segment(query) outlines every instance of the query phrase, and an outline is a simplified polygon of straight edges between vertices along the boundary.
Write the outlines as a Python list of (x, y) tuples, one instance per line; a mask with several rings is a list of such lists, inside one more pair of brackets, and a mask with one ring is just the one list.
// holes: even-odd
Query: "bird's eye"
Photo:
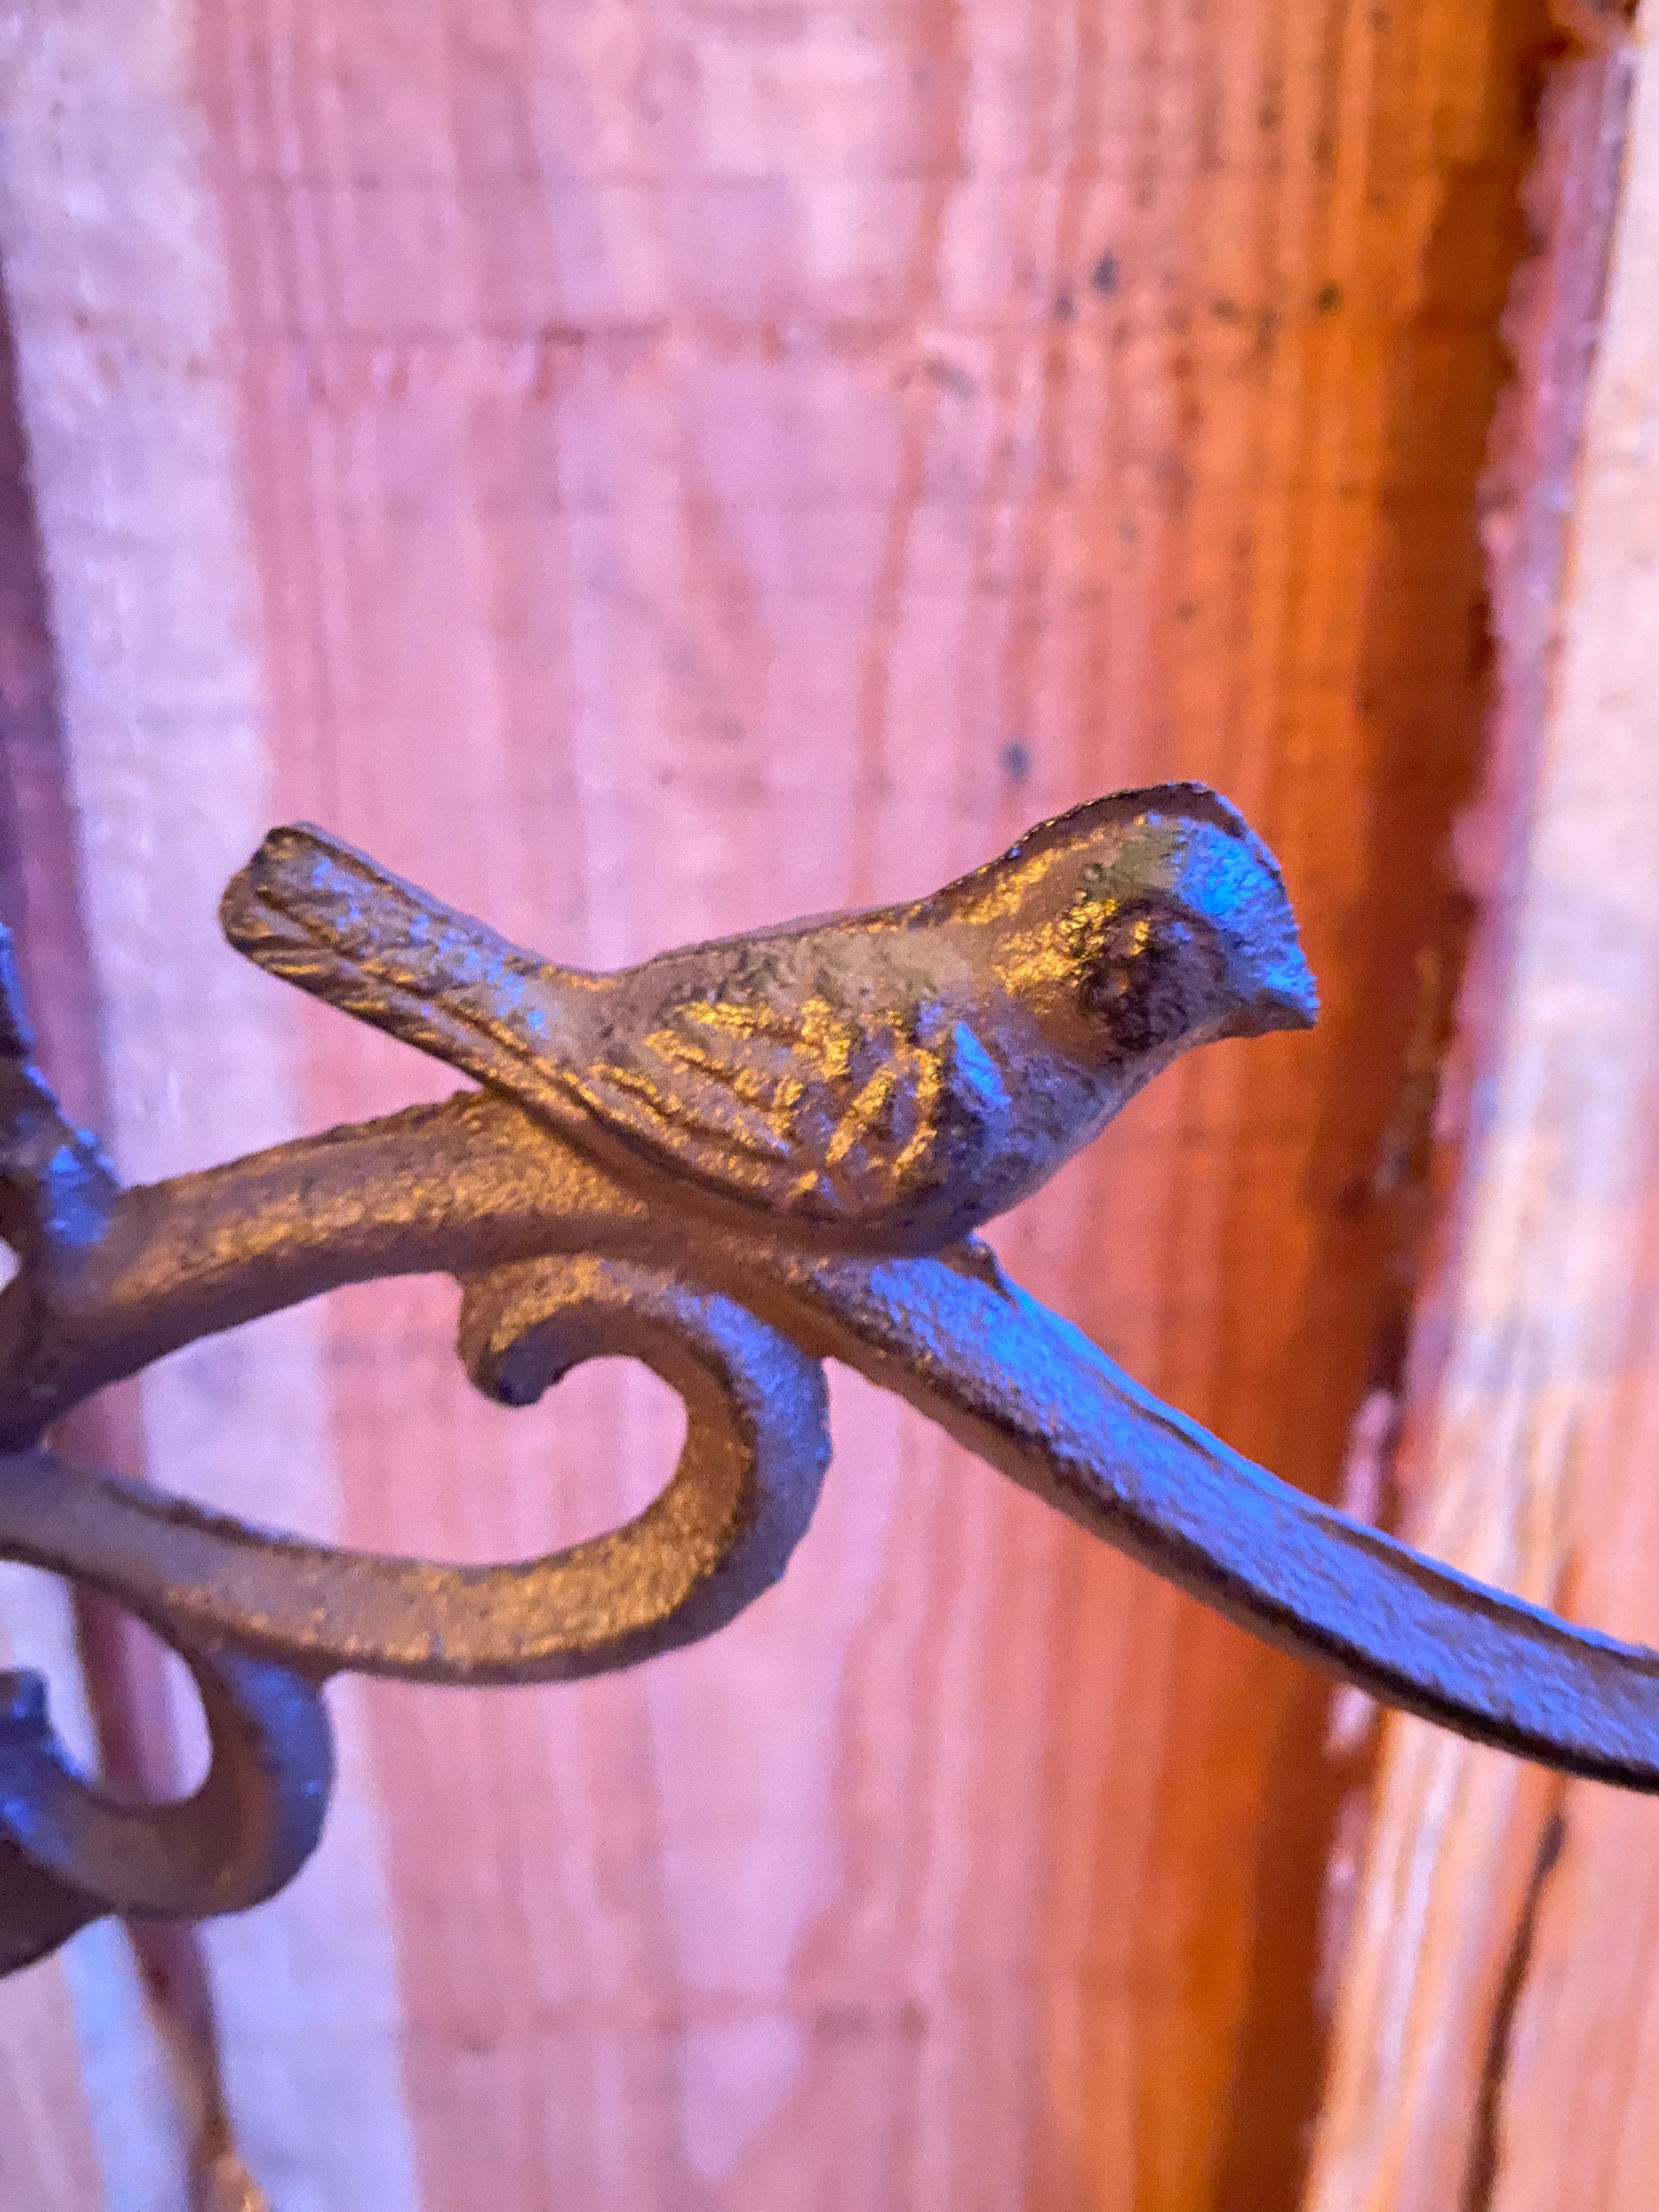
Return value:
[(1212, 999), (1216, 954), (1191, 924), (1164, 908), (1138, 902), (1097, 906), (1091, 915), (1081, 951), (1080, 997), (1089, 1013), (1104, 1022), (1118, 1050), (1127, 1054), (1143, 1053), (1176, 1041), (1202, 1019)]

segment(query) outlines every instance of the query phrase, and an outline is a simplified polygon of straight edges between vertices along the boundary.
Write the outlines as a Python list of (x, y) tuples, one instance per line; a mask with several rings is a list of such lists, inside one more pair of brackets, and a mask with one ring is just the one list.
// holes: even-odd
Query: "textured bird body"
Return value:
[(1036, 1188), (1176, 1053), (1206, 1039), (1310, 1019), (1312, 992), (1275, 864), (1233, 810), (1200, 786), (1170, 786), (1097, 802), (1035, 830), (1000, 860), (918, 902), (685, 947), (606, 975), (559, 967), (520, 948), (319, 830), (301, 826), (274, 831), (227, 892), (222, 919), (231, 940), (262, 965), (501, 1090), (635, 1181), (665, 1176), (715, 1207), (757, 1208), (810, 1242), (892, 1253), (939, 1249)]

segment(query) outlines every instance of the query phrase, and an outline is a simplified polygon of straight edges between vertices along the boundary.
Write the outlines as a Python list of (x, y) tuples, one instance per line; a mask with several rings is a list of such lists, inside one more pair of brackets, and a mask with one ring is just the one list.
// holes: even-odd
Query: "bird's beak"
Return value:
[(1315, 1026), (1320, 1009), (1317, 988), (1312, 972), (1298, 951), (1297, 961), (1299, 974), (1292, 984), (1277, 986), (1261, 994), (1258, 1001), (1262, 1030), (1304, 1030)]
[(1229, 970), (1237, 1011), (1227, 1024), (1230, 1035), (1258, 1036), (1277, 1031), (1306, 1030), (1315, 1025), (1320, 1010), (1316, 981), (1296, 939), (1294, 926), (1287, 913), (1285, 931), (1273, 933), (1265, 944), (1260, 938), (1235, 947)]
[(1317, 1021), (1319, 1006), (1316, 992), (1311, 990), (1298, 996), (1270, 995), (1261, 1001), (1253, 1031), (1257, 1034), (1311, 1029)]
[(1212, 895), (1212, 911), (1217, 913), (1226, 948), (1225, 989), (1233, 1006), (1225, 1033), (1243, 1037), (1312, 1027), (1319, 1013), (1318, 988), (1301, 947), (1294, 912), (1278, 872), (1263, 850), (1261, 864), (1239, 870), (1236, 858), (1227, 898)]

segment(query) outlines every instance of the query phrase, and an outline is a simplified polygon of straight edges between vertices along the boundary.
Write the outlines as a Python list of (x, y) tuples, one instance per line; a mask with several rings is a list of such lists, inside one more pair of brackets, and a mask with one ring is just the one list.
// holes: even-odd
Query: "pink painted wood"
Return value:
[[(0, 235), (18, 326), (118, 1146), (137, 1173), (434, 1091), (441, 1073), (243, 972), (211, 936), (212, 893), (267, 819), (307, 814), (555, 956), (611, 963), (676, 939), (933, 885), (1048, 811), (1117, 783), (1197, 774), (1241, 801), (1283, 854), (1329, 1008), (1316, 1036), (1222, 1049), (1167, 1080), (999, 1240), (1013, 1269), (1152, 1382), (1293, 1480), (1333, 1489), (1350, 1419), (1400, 1331), (1396, 1220), (1368, 1180), (1398, 1103), (1418, 967), (1460, 927), (1435, 852), (1470, 774), (1482, 695), (1473, 487), (1502, 358), (1495, 324), (1516, 250), (1529, 27), (1500, 5), (1096, 7), (858, 0), (835, 10), (621, 0), (410, 0), (394, 13), (356, 0), (50, 0), (11, 21), (2, 100), (17, 149)], [(212, 1939), (233, 2101), (249, 2159), (278, 2202), (588, 2208), (1280, 2206), (1293, 2197), (1319, 2072), (1312, 1985), (1320, 1863), (1342, 1778), (1321, 1760), (1321, 1687), (1056, 1522), (884, 1399), (837, 1383), (837, 1461), (819, 1522), (783, 1587), (720, 1640), (629, 1677), (545, 1694), (372, 1691), (348, 1710), (348, 1796), (326, 1853), (289, 1899)], [(670, 1463), (661, 1394), (627, 1372), (580, 1376), (533, 1417), (470, 1400), (452, 1358), (453, 1289), (380, 1287), (231, 1341), (145, 1383), (147, 1457), (167, 1480), (354, 1540), (484, 1555), (537, 1547), (618, 1518)]]

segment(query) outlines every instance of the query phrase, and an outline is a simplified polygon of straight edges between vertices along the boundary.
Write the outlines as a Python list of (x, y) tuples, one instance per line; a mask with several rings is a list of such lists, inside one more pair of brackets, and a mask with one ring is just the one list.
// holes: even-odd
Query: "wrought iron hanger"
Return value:
[[(77, 1773), (52, 1731), (39, 1676), (0, 1674), (0, 1974), (28, 1964), (98, 1915), (194, 1918), (249, 1907), (293, 1878), (320, 1834), (332, 1770), (322, 1685), (350, 1670), (451, 1684), (568, 1680), (627, 1665), (717, 1630), (779, 1578), (810, 1520), (830, 1454), (822, 1362), (833, 1356), (899, 1395), (1024, 1488), (1257, 1634), (1448, 1728), (1552, 1765), (1641, 1790), (1659, 1788), (1659, 1654), (1600, 1638), (1466, 1578), (1275, 1480), (1137, 1385), (1080, 1334), (1010, 1282), (974, 1230), (1039, 1185), (1148, 1080), (1192, 1045), (1309, 1023), (1316, 1004), (1277, 864), (1234, 810), (1200, 785), (1117, 793), (1034, 830), (1003, 857), (921, 902), (677, 951), (611, 976), (555, 968), (313, 829), (275, 830), (228, 890), (221, 915), (230, 940), (264, 968), (452, 1062), (482, 1087), (149, 1187), (121, 1188), (93, 1138), (70, 1127), (36, 1068), (9, 957), (0, 978), (0, 1229), (21, 1264), (0, 1299), (0, 1553), (97, 1587), (139, 1615), (186, 1657), (202, 1694), (212, 1746), (209, 1775), (192, 1797), (160, 1807), (122, 1803)], [(502, 1404), (526, 1405), (584, 1358), (624, 1353), (650, 1364), (684, 1400), (687, 1439), (668, 1487), (629, 1525), (543, 1559), (478, 1568), (353, 1553), (262, 1530), (114, 1474), (70, 1464), (40, 1439), (88, 1395), (190, 1341), (353, 1281), (424, 1271), (461, 1283), (460, 1355), (475, 1384)]]

